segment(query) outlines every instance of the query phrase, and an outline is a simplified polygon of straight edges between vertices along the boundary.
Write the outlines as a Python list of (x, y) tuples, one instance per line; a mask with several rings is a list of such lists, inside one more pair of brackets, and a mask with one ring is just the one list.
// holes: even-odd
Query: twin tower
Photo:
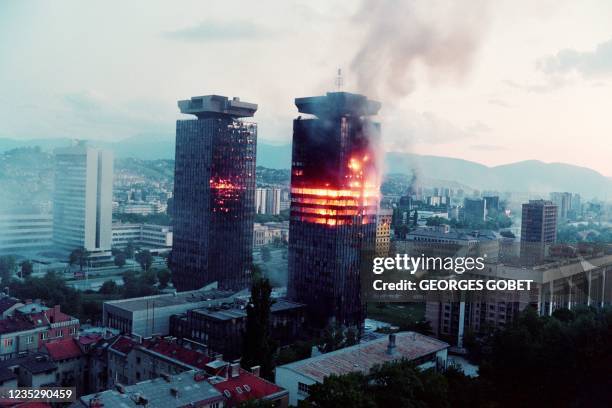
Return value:
[[(295, 103), (301, 116), (294, 120), (292, 152), (288, 295), (293, 300), (306, 304), (310, 323), (316, 327), (323, 327), (332, 322), (349, 326), (360, 326), (365, 316), (360, 290), (360, 270), (364, 254), (374, 246), (376, 231), (376, 215), (379, 202), (380, 171), (377, 159), (380, 147), (380, 126), (369, 118), (380, 110), (380, 104), (362, 95), (343, 92), (334, 92), (318, 97), (296, 98)], [(174, 201), (174, 232), (171, 262), (174, 284), (179, 291), (198, 289), (217, 280), (220, 289), (240, 290), (250, 286), (252, 270), (253, 228), (255, 210), (257, 125), (244, 119), (255, 115), (257, 105), (217, 95), (208, 95), (177, 102), (181, 112), (195, 115), (197, 119), (177, 121)]]

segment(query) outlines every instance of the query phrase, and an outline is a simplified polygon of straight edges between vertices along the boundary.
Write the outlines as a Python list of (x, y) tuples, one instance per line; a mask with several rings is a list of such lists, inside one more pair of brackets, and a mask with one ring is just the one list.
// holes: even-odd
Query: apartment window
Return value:
[(42, 340), (46, 340), (48, 337), (48, 332), (44, 331), (46, 332), (42, 332), (41, 337)]
[(220, 408), (220, 404), (219, 402), (215, 402), (211, 404), (208, 406), (211, 408)]
[(298, 393), (308, 395), (309, 393), (309, 385), (308, 385), (304, 383), (298, 382)]
[(34, 336), (32, 335), (27, 337), (26, 338), (26, 344), (28, 345), (33, 343), (34, 341)]
[(141, 359), (142, 358), (138, 357), (136, 359), (136, 364), (141, 364)]
[(13, 338), (6, 338), (8, 339), (4, 339), (4, 347), (12, 347), (14, 340)]

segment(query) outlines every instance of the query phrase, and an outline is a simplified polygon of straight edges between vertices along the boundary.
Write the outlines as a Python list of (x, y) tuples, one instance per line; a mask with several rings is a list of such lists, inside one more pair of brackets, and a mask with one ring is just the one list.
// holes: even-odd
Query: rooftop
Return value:
[(398, 332), (396, 336), (396, 351), (393, 355), (387, 352), (389, 341), (387, 337), (377, 339), (317, 356), (295, 362), (278, 367), (278, 369), (288, 369), (310, 378), (321, 383), (329, 374), (341, 375), (357, 371), (367, 373), (376, 365), (401, 359), (414, 360), (450, 347), (448, 343), (414, 332)]
[(8, 318), (0, 320), (0, 334), (11, 333), (29, 330), (34, 329), (35, 325), (31, 322), (21, 319), (17, 319), (13, 317), (8, 317)]
[[(223, 307), (215, 306), (193, 310), (192, 313), (197, 313), (219, 320), (229, 320), (246, 317), (246, 309), (227, 305), (229, 306)], [(300, 308), (304, 307), (304, 305), (284, 299), (275, 299), (275, 301), (271, 307), (271, 313)]]
[(153, 307), (158, 308), (168, 307), (180, 305), (187, 305), (200, 302), (219, 301), (223, 299), (232, 299), (237, 293), (230, 291), (225, 291), (214, 289), (210, 290), (199, 290), (166, 294), (126, 299), (122, 299), (110, 301), (106, 301), (105, 304), (120, 308), (124, 310), (133, 312), (140, 311), (144, 311)]
[(381, 107), (381, 103), (376, 101), (370, 100), (363, 95), (345, 92), (328, 92), (326, 95), (310, 97), (296, 98), (295, 103), (300, 113), (312, 114), (318, 117), (357, 116), (365, 116), (376, 115)]
[(225, 380), (214, 384), (215, 388), (227, 397), (227, 407), (231, 408), (239, 406), (242, 402), (253, 399), (260, 399), (287, 392), (281, 387), (249, 372), (240, 368), (236, 377), (230, 377)]
[(63, 339), (57, 341), (49, 342), (44, 345), (52, 360), (57, 361), (80, 357), (83, 353), (81, 349), (78, 344), (78, 340), (71, 337)]
[(181, 112), (185, 114), (192, 114), (200, 118), (227, 116), (235, 118), (244, 117), (253, 117), (258, 107), (257, 104), (242, 102), (239, 98), (235, 97), (231, 99), (227, 97), (218, 95), (207, 95), (205, 96), (198, 96), (192, 97), (188, 100), (182, 100), (178, 101), (178, 106)]
[(56, 363), (50, 360), (47, 355), (36, 353), (27, 356), (20, 360), (15, 360), (18, 361), (18, 365), (24, 368), (28, 371), (33, 374), (38, 374), (46, 372), (55, 370), (57, 367)]
[(188, 366), (201, 369), (205, 369), (207, 364), (213, 360), (211, 357), (200, 351), (188, 348), (173, 341), (163, 338), (145, 339), (140, 343), (126, 336), (119, 336), (111, 346), (112, 349), (126, 355), (134, 348), (139, 348), (153, 352), (180, 362)]
[(450, 229), (445, 230), (438, 227), (420, 227), (408, 233), (408, 237), (423, 237), (441, 239), (463, 241), (470, 241), (477, 240), (479, 241), (496, 240), (497, 236), (495, 232), (488, 230), (476, 230), (454, 229)]
[(18, 299), (6, 296), (0, 298), (0, 313), (3, 313), (10, 308), (16, 304), (22, 302)]
[(86, 395), (80, 398), (81, 405), (85, 407), (96, 406), (130, 408), (128, 407), (169, 408), (175, 407), (198, 406), (224, 400), (223, 395), (195, 371), (188, 371), (177, 375), (161, 377), (132, 385), (123, 387), (123, 392), (116, 390), (110, 390), (95, 394)]
[(27, 314), (40, 313), (49, 309), (48, 307), (39, 303), (29, 303), (16, 309), (19, 313), (23, 314)]

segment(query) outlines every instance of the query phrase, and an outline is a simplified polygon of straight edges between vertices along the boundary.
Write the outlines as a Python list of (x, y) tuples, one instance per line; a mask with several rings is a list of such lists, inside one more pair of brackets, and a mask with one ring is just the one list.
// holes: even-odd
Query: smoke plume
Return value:
[(351, 63), (351, 70), (356, 78), (358, 91), (372, 97), (383, 99), (387, 103), (391, 100), (408, 95), (415, 89), (417, 72), (422, 68), (431, 82), (459, 80), (469, 71), (473, 57), (479, 46), (486, 23), (486, 9), (484, 0), (472, 0), (465, 2), (446, 0), (365, 0), (355, 18), (356, 22), (366, 35)]

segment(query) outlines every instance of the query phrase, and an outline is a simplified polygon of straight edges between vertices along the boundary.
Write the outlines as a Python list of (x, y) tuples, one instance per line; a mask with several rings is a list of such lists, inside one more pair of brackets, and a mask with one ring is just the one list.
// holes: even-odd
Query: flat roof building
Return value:
[(103, 303), (103, 325), (118, 330), (126, 334), (135, 334), (145, 337), (156, 335), (169, 335), (169, 324), (170, 316), (184, 313), (192, 309), (211, 306), (234, 301), (235, 297), (239, 296), (241, 292), (215, 290), (213, 284), (208, 287), (198, 290), (126, 299), (107, 301)]
[(53, 201), (53, 241), (58, 248), (69, 251), (79, 248), (83, 248), (91, 252), (111, 250), (112, 200), (113, 178), (113, 156), (111, 151), (91, 148), (87, 146), (85, 141), (78, 141), (71, 147), (55, 149), (55, 187)]
[(401, 332), (380, 338), (313, 357), (276, 367), (275, 383), (289, 391), (289, 405), (296, 405), (308, 396), (308, 387), (316, 383), (322, 383), (327, 376), (334, 375), (342, 375), (357, 372), (368, 374), (374, 366), (388, 362), (394, 362), (404, 359), (412, 361), (420, 368), (446, 368), (448, 343), (414, 332)]

